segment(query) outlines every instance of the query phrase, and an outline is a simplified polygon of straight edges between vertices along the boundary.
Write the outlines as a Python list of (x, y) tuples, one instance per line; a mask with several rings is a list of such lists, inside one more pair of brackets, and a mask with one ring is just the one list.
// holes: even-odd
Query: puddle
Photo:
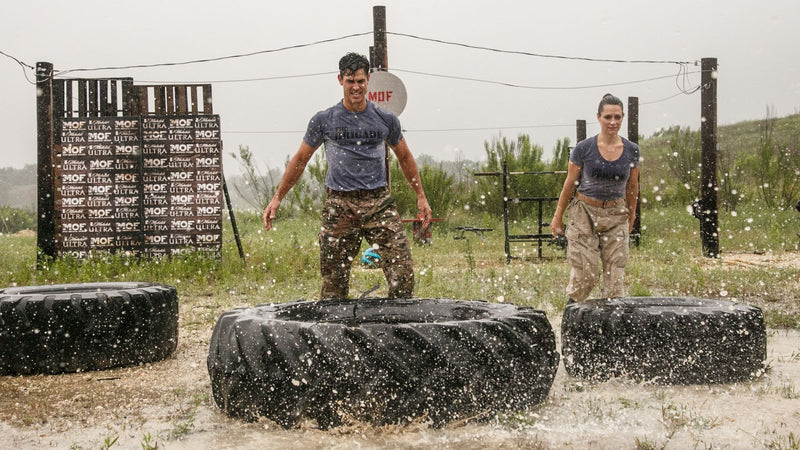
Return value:
[(184, 336), (175, 357), (161, 363), (109, 371), (52, 376), (0, 377), (0, 433), (7, 448), (101, 448), (106, 439), (118, 438), (112, 449), (142, 449), (146, 433), (160, 449), (325, 448), (414, 448), (425, 447), (471, 449), (498, 448), (657, 448), (730, 448), (787, 447), (800, 438), (800, 335), (799, 331), (768, 331), (768, 373), (754, 382), (716, 385), (664, 386), (641, 384), (623, 378), (596, 384), (569, 377), (561, 365), (547, 401), (534, 410), (515, 414), (482, 424), (452, 424), (440, 430), (421, 424), (399, 427), (350, 426), (322, 432), (310, 423), (288, 431), (268, 422), (247, 424), (223, 415), (210, 401), (210, 386), (205, 368), (208, 337), (206, 333)]

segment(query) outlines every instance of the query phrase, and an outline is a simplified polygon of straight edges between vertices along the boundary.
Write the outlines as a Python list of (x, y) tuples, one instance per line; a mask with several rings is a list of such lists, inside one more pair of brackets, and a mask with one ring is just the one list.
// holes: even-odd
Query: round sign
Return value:
[(375, 71), (370, 74), (368, 100), (374, 103), (378, 106), (399, 116), (405, 108), (407, 100), (407, 96), (405, 87), (401, 80), (396, 76), (386, 71)]

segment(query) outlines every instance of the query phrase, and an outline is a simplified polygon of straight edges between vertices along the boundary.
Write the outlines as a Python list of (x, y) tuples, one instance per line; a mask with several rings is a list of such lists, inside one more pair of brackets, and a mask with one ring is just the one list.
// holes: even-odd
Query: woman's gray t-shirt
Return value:
[(365, 109), (357, 112), (349, 111), (340, 102), (332, 107), (315, 114), (309, 123), (304, 139), (307, 144), (315, 148), (324, 143), (327, 162), (328, 166), (325, 183), (327, 187), (337, 191), (351, 191), (359, 189), (374, 189), (387, 186), (386, 167), (386, 151), (384, 143), (394, 146), (398, 144), (402, 138), (402, 131), (399, 119), (392, 113), (381, 109), (369, 101)]
[(622, 137), (623, 145), (622, 155), (614, 161), (608, 161), (601, 156), (597, 143), (597, 136), (593, 136), (578, 143), (570, 153), (570, 161), (582, 168), (580, 179), (579, 192), (589, 197), (600, 200), (613, 200), (625, 197), (625, 187), (629, 178), (631, 169), (639, 166), (640, 150), (638, 145)]

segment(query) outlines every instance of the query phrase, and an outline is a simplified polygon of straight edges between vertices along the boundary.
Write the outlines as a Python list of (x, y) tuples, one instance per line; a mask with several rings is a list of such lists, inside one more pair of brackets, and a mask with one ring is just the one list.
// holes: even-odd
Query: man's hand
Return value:
[(421, 198), (423, 199), (418, 199), (418, 216), (422, 221), (421, 225), (423, 230), (428, 228), (432, 221), (432, 211), (430, 206), (426, 198)]
[(274, 198), (273, 198), (267, 206), (264, 211), (262, 218), (265, 230), (271, 230), (273, 220), (275, 217), (280, 205), (280, 201)]

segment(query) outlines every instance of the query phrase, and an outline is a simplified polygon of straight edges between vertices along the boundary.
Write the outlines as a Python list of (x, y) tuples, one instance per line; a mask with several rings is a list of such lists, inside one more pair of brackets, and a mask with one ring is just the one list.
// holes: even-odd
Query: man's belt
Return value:
[(328, 188), (326, 188), (327, 194), (329, 197), (352, 198), (361, 199), (378, 198), (388, 193), (388, 188), (384, 186), (376, 189), (360, 189), (348, 191), (339, 191)]

